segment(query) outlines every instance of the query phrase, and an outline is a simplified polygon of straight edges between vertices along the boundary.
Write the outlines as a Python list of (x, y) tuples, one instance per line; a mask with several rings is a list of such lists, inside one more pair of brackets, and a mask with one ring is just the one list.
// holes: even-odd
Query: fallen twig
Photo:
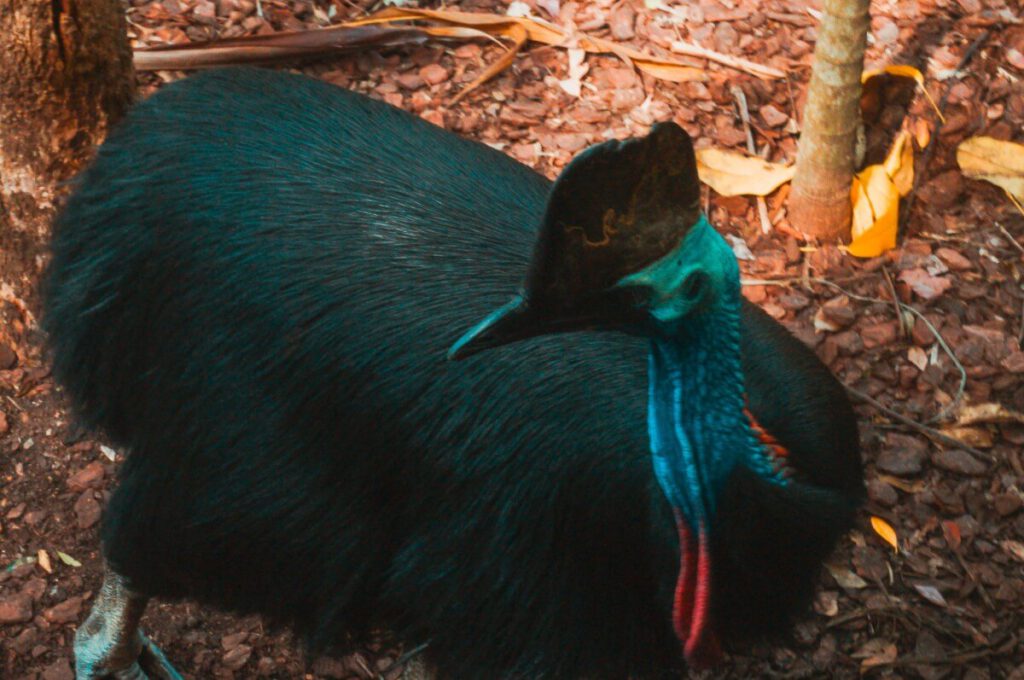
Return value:
[[(914, 307), (898, 301), (898, 310), (905, 310), (911, 313), (927, 327), (945, 353), (950, 359), (959, 372), (960, 378), (957, 391), (952, 400), (937, 413), (924, 422), (927, 424), (936, 423), (948, 415), (959, 403), (962, 398), (966, 388), (967, 376), (966, 370), (937, 329), (926, 316)], [(829, 280), (811, 277), (806, 282), (829, 286), (854, 300), (865, 302), (886, 304), (887, 300), (858, 295)], [(763, 280), (741, 280), (742, 285), (791, 285), (795, 283), (803, 283), (805, 279), (765, 279)], [(966, 445), (946, 435), (941, 435), (947, 439), (956, 442), (956, 446), (972, 452)], [(988, 461), (993, 460), (988, 454), (982, 454), (981, 458)], [(927, 426), (907, 418), (907, 420), (923, 427)]]
[[(732, 85), (730, 89), (736, 101), (740, 116), (745, 130), (747, 149), (751, 156), (756, 156), (756, 149), (751, 129), (749, 111), (745, 94), (741, 88), (736, 85)], [(766, 201), (763, 196), (756, 196), (758, 211), (762, 229), (762, 233), (766, 234), (770, 233), (772, 225), (768, 214)]]
[(904, 322), (903, 314), (900, 306), (900, 302), (893, 282), (887, 268), (883, 265), (882, 270), (890, 294), (900, 331), (901, 337), (906, 338), (909, 334), (909, 330)]
[(959, 547), (955, 548), (950, 547), (967, 577), (976, 587), (983, 600), (990, 611), (996, 611), (995, 606), (988, 593), (984, 585), (964, 558)]
[[(1001, 223), (995, 222), (994, 224), (1017, 250), (1024, 254), (1024, 248), (1010, 233)], [(1006, 195), (1012, 196), (1008, 191)]]
[(724, 54), (681, 40), (671, 42), (672, 52), (689, 56), (707, 59), (735, 69), (744, 71), (763, 78), (776, 78), (781, 79), (786, 77), (785, 72), (775, 68), (759, 64), (742, 58)]
[(845, 389), (853, 396), (869, 404), (887, 416), (923, 434), (936, 441), (955, 448), (963, 450), (982, 461), (992, 463), (996, 462), (996, 458), (992, 455), (971, 447), (956, 439), (945, 434), (938, 430), (918, 422), (885, 406), (870, 396), (846, 384)]
[(928, 657), (914, 656), (902, 657), (888, 661), (881, 661), (871, 666), (871, 670), (888, 667), (923, 666), (955, 666), (964, 664), (1011, 650), (1017, 641), (1016, 636), (1012, 636), (1007, 639), (1003, 639), (1000, 643), (980, 646), (973, 650), (943, 657)]

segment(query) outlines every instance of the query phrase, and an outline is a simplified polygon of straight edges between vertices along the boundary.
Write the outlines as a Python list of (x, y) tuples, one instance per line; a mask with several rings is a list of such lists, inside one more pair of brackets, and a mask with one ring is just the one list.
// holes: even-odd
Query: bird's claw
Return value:
[(182, 676), (178, 673), (162, 651), (146, 636), (138, 630), (136, 644), (125, 645), (111, 638), (103, 638), (101, 629), (97, 635), (80, 634), (76, 636), (75, 652), (76, 662), (76, 679), (81, 680), (183, 680)]

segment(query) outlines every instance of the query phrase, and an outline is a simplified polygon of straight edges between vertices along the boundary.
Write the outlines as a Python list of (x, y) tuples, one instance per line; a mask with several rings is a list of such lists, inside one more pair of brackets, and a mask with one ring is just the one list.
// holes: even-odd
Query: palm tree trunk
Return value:
[(788, 208), (791, 224), (803, 233), (829, 241), (849, 239), (851, 218), (851, 185), (854, 168), (854, 150), (860, 117), (859, 103), (866, 37), (869, 24), (869, 0), (825, 0), (815, 52), (813, 70), (803, 115), (803, 129), (800, 137), (796, 171)]

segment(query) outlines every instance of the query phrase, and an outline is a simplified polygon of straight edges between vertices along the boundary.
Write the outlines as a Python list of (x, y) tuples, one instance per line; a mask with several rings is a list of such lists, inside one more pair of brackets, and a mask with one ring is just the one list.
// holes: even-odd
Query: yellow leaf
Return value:
[(855, 177), (852, 195), (853, 204), (852, 241), (848, 249), (851, 254), (857, 257), (875, 257), (896, 246), (898, 222), (899, 191), (881, 164), (867, 167)]
[(862, 84), (875, 77), (885, 74), (900, 77), (907, 77), (915, 80), (918, 84), (923, 85), (924, 81), (924, 76), (918, 69), (910, 65), (896, 64), (873, 69), (867, 69), (863, 71), (861, 78)]
[(80, 562), (68, 554), (61, 551), (56, 551), (57, 556), (60, 560), (60, 561), (69, 566), (78, 568), (82, 566)]
[(897, 135), (883, 164), (887, 175), (892, 179), (901, 197), (906, 195), (912, 187), (914, 175), (913, 164), (913, 147), (910, 141), (910, 132), (902, 131)]
[(853, 206), (851, 231), (853, 239), (847, 251), (858, 257), (875, 257), (895, 247), (898, 227), (898, 213), (900, 197), (906, 195), (913, 186), (913, 148), (910, 132), (902, 131), (894, 140), (883, 164), (868, 166), (854, 178), (851, 194)]
[(945, 123), (945, 118), (935, 103), (930, 94), (924, 86), (924, 76), (918, 69), (912, 66), (899, 64), (901, 65), (890, 65), (879, 68), (866, 70), (862, 72), (861, 80), (863, 84), (872, 78), (885, 74), (898, 77), (906, 77), (915, 80), (941, 121)]
[(851, 229), (854, 242), (867, 231), (875, 221), (874, 212), (872, 208), (871, 203), (866, 194), (866, 189), (859, 175), (855, 175), (852, 181), (851, 199), (853, 212), (852, 217), (852, 225)]
[(876, 516), (871, 516), (870, 521), (874, 532), (893, 548), (896, 553), (899, 549), (898, 539), (896, 532), (890, 524), (881, 518)]
[(957, 160), (965, 176), (975, 179), (982, 179), (1000, 187), (1020, 201), (1024, 201), (1024, 145), (999, 140), (989, 137), (979, 136), (967, 139), (960, 144), (957, 150)]
[(37, 553), (38, 564), (48, 574), (53, 572), (52, 565), (48, 554), (45, 549), (39, 549)]
[(711, 148), (696, 151), (699, 178), (722, 196), (748, 195), (765, 196), (792, 178), (795, 172), (795, 166), (769, 162), (759, 158), (731, 151)]
[(914, 137), (919, 148), (923, 149), (928, 146), (931, 134), (928, 122), (923, 119), (918, 119), (913, 123)]

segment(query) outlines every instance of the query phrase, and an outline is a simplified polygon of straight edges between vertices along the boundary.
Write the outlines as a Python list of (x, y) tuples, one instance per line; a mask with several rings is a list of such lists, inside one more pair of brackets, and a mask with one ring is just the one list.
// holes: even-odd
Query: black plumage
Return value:
[[(104, 556), (141, 593), (164, 598), (191, 598), (230, 610), (259, 613), (296, 628), (314, 649), (339, 648), (379, 627), (412, 645), (429, 640), (428, 654), (444, 677), (658, 678), (679, 671), (682, 661), (669, 618), (679, 556), (672, 514), (654, 480), (648, 448), (646, 346), (640, 339), (610, 334), (548, 336), (454, 363), (444, 360), (451, 342), (521, 285), (550, 188), (548, 180), (483, 144), (463, 140), (392, 107), (305, 77), (240, 68), (208, 72), (168, 86), (135, 108), (101, 148), (57, 222), (46, 287), (45, 316), (58, 376), (81, 416), (130, 451), (102, 525)], [(716, 600), (713, 623), (727, 641), (780, 633), (809, 600), (819, 563), (850, 523), (862, 486), (855, 419), (841, 387), (813, 354), (759, 309), (743, 305), (742, 356), (750, 411), (788, 449), (795, 472), (822, 492), (809, 496), (772, 489), (740, 470), (725, 490), (714, 533)]]

